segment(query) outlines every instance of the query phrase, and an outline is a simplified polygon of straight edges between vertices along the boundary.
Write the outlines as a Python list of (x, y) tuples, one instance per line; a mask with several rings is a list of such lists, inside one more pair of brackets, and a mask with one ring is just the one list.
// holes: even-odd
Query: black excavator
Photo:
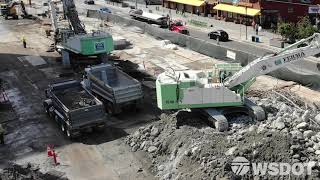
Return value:
[(18, 2), (14, 1), (11, 1), (7, 3), (0, 4), (0, 14), (7, 20), (10, 16), (13, 19), (19, 19), (19, 17), (17, 11), (16, 6), (20, 6), (21, 8), (22, 13), (21, 17), (24, 18), (30, 18), (33, 16), (29, 14), (28, 14), (25, 8), (24, 2), (22, 1)]

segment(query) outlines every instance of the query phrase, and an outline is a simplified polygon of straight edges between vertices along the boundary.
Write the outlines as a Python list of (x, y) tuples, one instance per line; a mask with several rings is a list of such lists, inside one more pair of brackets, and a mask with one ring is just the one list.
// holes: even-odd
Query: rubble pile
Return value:
[(28, 163), (30, 164), (22, 165), (12, 164), (8, 167), (2, 170), (0, 168), (0, 179), (3, 180), (13, 180), (11, 179), (18, 180), (67, 180), (66, 176), (65, 178), (63, 173), (56, 171), (50, 171), (44, 174), (39, 171), (40, 168), (36, 165), (32, 164)]
[(67, 91), (63, 91), (56, 93), (56, 94), (61, 101), (69, 108), (71, 109), (75, 109), (95, 105), (95, 100), (85, 91), (84, 90), (80, 91), (77, 89), (71, 89), (73, 90), (68, 89)]
[[(208, 126), (205, 122), (201, 121), (197, 115), (182, 111), (171, 114), (161, 114), (160, 120), (146, 127), (141, 127), (133, 134), (127, 137), (126, 143), (131, 147), (132, 151), (143, 151), (147, 152), (153, 164), (151, 168), (156, 175), (162, 179), (216, 179), (226, 177), (231, 178), (236, 176), (231, 169), (231, 163), (234, 158), (240, 156), (247, 158), (251, 162), (284, 162), (288, 163), (318, 161), (320, 158), (320, 131), (319, 133), (320, 116), (315, 110), (307, 109), (303, 102), (292, 96), (294, 99), (285, 98), (274, 92), (271, 92), (249, 98), (264, 108), (267, 114), (267, 120), (259, 122), (255, 121), (246, 116), (242, 116), (230, 118), (230, 126), (227, 132), (219, 132)], [(308, 176), (309, 179), (320, 177), (319, 169), (315, 168), (312, 173), (312, 177)], [(250, 171), (244, 176), (251, 179), (253, 176)]]

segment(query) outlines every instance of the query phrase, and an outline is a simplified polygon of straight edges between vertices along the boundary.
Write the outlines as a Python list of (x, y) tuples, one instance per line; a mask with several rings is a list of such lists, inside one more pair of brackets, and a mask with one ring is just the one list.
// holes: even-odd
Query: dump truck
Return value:
[(106, 109), (109, 114), (117, 114), (121, 112), (123, 108), (130, 106), (133, 108), (137, 108), (141, 103), (143, 97), (143, 93), (141, 83), (116, 67), (110, 64), (102, 64), (98, 65), (85, 68), (85, 72), (83, 80), (84, 87), (101, 100), (105, 105)]
[(68, 80), (50, 84), (46, 90), (45, 89), (46, 100), (44, 100), (43, 105), (46, 112), (52, 119), (54, 119), (64, 133), (70, 138), (74, 137), (79, 136), (82, 131), (90, 129), (91, 130), (95, 130), (104, 128), (107, 118), (104, 108), (103, 103), (95, 97), (87, 90), (83, 87), (80, 81), (74, 80)]

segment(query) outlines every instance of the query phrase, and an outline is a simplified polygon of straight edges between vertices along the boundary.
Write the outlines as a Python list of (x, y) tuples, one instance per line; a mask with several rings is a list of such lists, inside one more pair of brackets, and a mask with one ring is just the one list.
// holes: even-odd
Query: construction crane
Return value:
[(310, 37), (299, 41), (276, 53), (265, 56), (257, 59), (242, 68), (239, 64), (235, 63), (227, 64), (216, 64), (214, 69), (209, 71), (208, 70), (192, 71), (194, 70), (180, 71), (168, 70), (158, 76), (156, 81), (157, 101), (158, 107), (163, 110), (178, 109), (183, 109), (185, 108), (200, 112), (208, 118), (220, 132), (228, 129), (228, 122), (226, 116), (235, 113), (245, 113), (256, 120), (264, 120), (266, 117), (264, 110), (245, 97), (245, 92), (252, 84), (257, 76), (267, 74), (280, 68), (285, 67), (294, 62), (300, 61), (309, 56), (313, 56), (320, 53), (320, 34), (316, 33)]
[[(68, 21), (69, 27), (66, 27), (58, 23), (56, 8), (57, 2), (51, 1), (49, 2), (51, 21), (52, 19), (52, 29), (55, 34), (55, 46), (57, 51), (62, 53), (62, 59), (64, 65), (70, 65), (70, 55), (85, 56), (85, 57), (92, 56), (97, 56), (101, 61), (105, 61), (107, 55), (114, 49), (112, 36), (108, 33), (103, 32), (99, 31), (94, 31), (91, 33), (86, 32), (84, 24), (80, 21), (76, 7), (73, 0), (62, 0), (63, 9), (64, 15)], [(73, 59), (79, 59), (78, 57)]]

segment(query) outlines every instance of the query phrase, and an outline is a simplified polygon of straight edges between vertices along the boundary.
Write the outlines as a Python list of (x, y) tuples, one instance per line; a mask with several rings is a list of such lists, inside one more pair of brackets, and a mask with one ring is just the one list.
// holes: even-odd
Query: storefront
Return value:
[(220, 3), (215, 6), (214, 9), (217, 10), (217, 18), (223, 20), (228, 21), (232, 21), (236, 23), (251, 25), (253, 21), (257, 22), (258, 24), (260, 21), (260, 17), (259, 19), (260, 14), (260, 10), (258, 9), (251, 8), (242, 6), (238, 6), (227, 4)]
[(205, 10), (204, 5), (205, 5), (205, 1), (203, 0), (164, 0), (163, 4), (164, 6), (164, 7), (176, 10), (182, 12), (187, 12), (195, 14), (196, 14), (198, 10), (200, 14), (203, 14)]

